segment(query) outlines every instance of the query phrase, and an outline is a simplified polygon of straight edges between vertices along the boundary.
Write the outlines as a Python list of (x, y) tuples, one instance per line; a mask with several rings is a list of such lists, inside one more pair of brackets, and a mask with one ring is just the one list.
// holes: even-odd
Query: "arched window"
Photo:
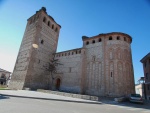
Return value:
[(124, 37), (124, 41), (126, 41), (126, 37)]
[(54, 23), (52, 26), (52, 29), (54, 29)]
[(50, 26), (50, 21), (48, 21), (48, 26)]
[(59, 31), (58, 30), (56, 26), (55, 32)]
[(41, 44), (45, 43), (44, 42), (44, 40), (41, 40)]
[(88, 42), (87, 40), (86, 45), (89, 45), (89, 41)]
[(112, 40), (112, 36), (111, 37), (110, 35), (109, 40)]
[(92, 43), (95, 43), (95, 40), (93, 40)]
[(46, 22), (46, 17), (44, 17), (43, 20), (43, 22)]
[(100, 37), (98, 41), (101, 42), (101, 38)]
[(120, 38), (121, 37), (117, 36), (117, 40), (120, 40)]

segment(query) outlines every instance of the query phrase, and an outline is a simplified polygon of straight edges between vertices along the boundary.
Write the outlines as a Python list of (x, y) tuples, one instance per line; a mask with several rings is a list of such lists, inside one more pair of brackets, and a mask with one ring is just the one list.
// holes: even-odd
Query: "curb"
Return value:
[[(92, 104), (103, 104), (100, 102), (94, 101), (96, 102), (92, 101), (94, 102), (86, 101), (72, 100), (58, 99), (47, 98), (35, 97), (24, 96), (12, 95), (4, 94), (0, 94), (0, 96), (3, 96), (7, 98), (7, 100), (10, 96), (11, 97), (24, 98), (35, 99), (47, 100), (56, 101), (69, 102), (81, 103)], [(8, 96), (9, 96), (9, 97), (8, 98)]]
[(69, 93), (56, 91), (46, 90), (41, 89), (37, 89), (38, 92), (48, 93), (53, 94), (59, 95), (63, 96), (76, 98), (88, 100), (97, 101), (99, 100), (99, 97), (95, 96), (84, 95), (78, 94)]

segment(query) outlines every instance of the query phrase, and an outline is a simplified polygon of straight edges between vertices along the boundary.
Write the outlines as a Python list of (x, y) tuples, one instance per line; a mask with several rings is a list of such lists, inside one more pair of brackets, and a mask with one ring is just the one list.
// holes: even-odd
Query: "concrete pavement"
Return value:
[(110, 100), (102, 100), (101, 102), (97, 101), (86, 100), (82, 99), (69, 97), (52, 94), (44, 93), (35, 91), (19, 90), (0, 90), (0, 113), (35, 113), (33, 112), (40, 113), (68, 113), (66, 112), (73, 113), (128, 113), (150, 113), (150, 105), (146, 104), (142, 105), (140, 104), (135, 104), (127, 102), (119, 103), (114, 102), (116, 101)]
[[(149, 105), (145, 105), (128, 103), (110, 103), (108, 104), (95, 101), (79, 99), (77, 98), (67, 97), (58, 95), (43, 93), (34, 91), (16, 90), (17, 91), (9, 90), (0, 90), (0, 113), (44, 113), (150, 113), (150, 107)], [(109, 101), (112, 102), (114, 101)]]
[(63, 101), (73, 102), (88, 103), (101, 104), (101, 102), (97, 101), (88, 100), (76, 98), (68, 97), (59, 95), (44, 93), (35, 91), (21, 90), (0, 90), (0, 95), (5, 96), (15, 97), (26, 98), (39, 99), (48, 100)]

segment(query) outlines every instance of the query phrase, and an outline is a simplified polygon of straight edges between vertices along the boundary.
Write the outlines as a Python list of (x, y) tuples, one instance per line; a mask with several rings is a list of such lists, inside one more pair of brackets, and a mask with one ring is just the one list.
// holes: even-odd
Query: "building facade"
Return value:
[[(32, 89), (36, 89), (41, 88), (48, 89), (52, 82), (55, 89), (58, 89), (62, 91), (85, 94), (101, 96), (118, 96), (127, 95), (135, 92), (134, 85), (134, 75), (133, 70), (132, 59), (131, 46), (132, 38), (128, 35), (124, 33), (116, 32), (101, 34), (92, 37), (82, 36), (83, 43), (83, 47), (75, 49), (56, 53), (57, 46), (59, 33), (61, 26), (56, 23), (52, 17), (47, 15), (45, 7), (42, 9), (36, 12), (36, 14), (29, 18), (18, 56), (14, 70), (11, 83), (12, 88), (22, 89), (28, 87)], [(48, 75), (50, 73), (47, 71), (49, 59), (52, 59), (53, 55), (62, 65), (57, 65), (57, 73), (54, 74), (54, 83), (51, 79)], [(40, 46), (35, 50), (32, 46), (33, 42)]]
[(10, 78), (10, 76), (11, 72), (5, 70), (0, 68), (0, 85), (8, 85)]
[(150, 100), (150, 53), (149, 53), (141, 59), (141, 63), (143, 64), (143, 68), (144, 74), (145, 82), (144, 86), (145, 84), (145, 93), (146, 99)]

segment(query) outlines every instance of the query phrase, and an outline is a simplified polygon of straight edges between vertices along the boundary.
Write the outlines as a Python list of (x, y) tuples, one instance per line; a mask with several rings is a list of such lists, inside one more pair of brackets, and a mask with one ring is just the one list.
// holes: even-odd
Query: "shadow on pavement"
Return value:
[(10, 97), (6, 96), (0, 94), (0, 100), (3, 99), (10, 99), (8, 98)]
[(48, 98), (32, 97), (23, 96), (9, 95), (5, 95), (1, 94), (2, 97), (8, 97), (6, 98), (12, 97), (23, 98), (36, 99), (47, 100), (56, 101), (69, 102), (79, 103), (92, 104), (103, 104), (101, 102), (95, 101), (90, 101), (92, 102), (88, 101), (80, 101), (76, 100), (78, 101), (72, 100), (56, 99)]

